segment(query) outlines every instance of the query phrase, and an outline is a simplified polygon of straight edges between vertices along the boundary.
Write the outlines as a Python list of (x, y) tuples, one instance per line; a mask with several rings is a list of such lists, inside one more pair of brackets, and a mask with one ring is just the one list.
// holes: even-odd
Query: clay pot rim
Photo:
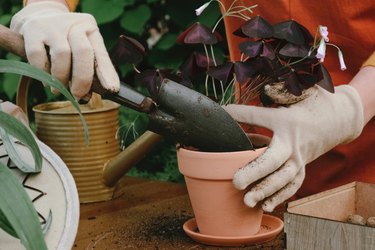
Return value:
[(186, 148), (179, 146), (177, 148), (178, 153), (184, 155), (188, 153), (188, 154), (193, 155), (197, 158), (202, 157), (206, 158), (211, 157), (217, 159), (223, 157), (223, 158), (227, 158), (227, 154), (235, 155), (238, 154), (238, 155), (243, 154), (247, 152), (250, 153), (268, 146), (271, 142), (271, 138), (267, 136), (259, 134), (250, 133), (246, 133), (252, 142), (255, 148), (256, 149), (227, 152), (212, 152), (198, 151), (200, 150)]
[[(231, 180), (234, 174), (237, 170), (256, 158), (267, 150), (267, 146), (265, 146), (255, 150), (249, 150), (229, 152), (204, 152), (182, 148), (177, 149), (177, 156), (179, 171), (186, 177), (209, 180)], [(263, 142), (269, 145), (270, 138), (265, 136), (252, 134), (248, 136), (258, 142)], [(242, 162), (239, 166), (237, 163), (233, 164), (233, 161)], [(192, 162), (196, 163), (191, 164)]]

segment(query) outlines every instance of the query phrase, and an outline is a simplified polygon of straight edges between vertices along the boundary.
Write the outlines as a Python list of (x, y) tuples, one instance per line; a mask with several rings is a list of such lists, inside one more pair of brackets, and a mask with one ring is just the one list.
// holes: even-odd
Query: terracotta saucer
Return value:
[(190, 219), (184, 223), (183, 228), (186, 234), (190, 237), (197, 242), (208, 245), (221, 246), (240, 246), (256, 244), (263, 243), (269, 241), (273, 239), (280, 233), (283, 228), (283, 221), (276, 217), (269, 215), (264, 214), (262, 220), (260, 231), (255, 235), (236, 237), (230, 237), (216, 236), (206, 235), (199, 233), (196, 222), (195, 218)]

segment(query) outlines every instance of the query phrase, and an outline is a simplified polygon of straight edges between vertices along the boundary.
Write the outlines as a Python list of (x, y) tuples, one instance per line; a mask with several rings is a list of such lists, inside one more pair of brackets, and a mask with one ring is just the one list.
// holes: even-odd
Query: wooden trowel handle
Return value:
[(24, 45), (24, 41), (22, 35), (19, 34), (2, 25), (0, 25), (0, 41), (1, 47), (8, 51), (13, 53), (14, 54), (23, 58), (26, 58), (26, 55)]

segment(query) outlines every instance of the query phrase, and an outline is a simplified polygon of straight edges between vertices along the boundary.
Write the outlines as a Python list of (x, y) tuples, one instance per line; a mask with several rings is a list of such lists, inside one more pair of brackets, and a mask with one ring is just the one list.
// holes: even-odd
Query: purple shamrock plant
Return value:
[[(248, 7), (236, 5), (236, 0), (232, 4), (228, 9), (218, 0), (210, 0), (195, 11), (198, 16), (213, 2), (218, 2), (221, 7), (223, 15), (212, 29), (200, 23), (195, 23), (181, 34), (177, 39), (178, 44), (202, 44), (204, 49), (204, 55), (197, 52), (180, 68), (181, 73), (191, 78), (198, 72), (206, 73), (205, 87), (206, 95), (210, 95), (209, 82), (215, 99), (221, 104), (236, 103), (247, 103), (254, 98), (260, 96), (264, 104), (270, 104), (268, 96), (275, 100), (279, 100), (277, 96), (281, 91), (283, 96), (289, 96), (286, 103), (280, 100), (279, 104), (290, 104), (305, 98), (308, 89), (316, 84), (331, 92), (334, 91), (332, 80), (323, 64), (327, 44), (337, 48), (341, 69), (346, 69), (341, 50), (336, 45), (329, 43), (327, 26), (319, 26), (314, 38), (305, 27), (293, 20), (287, 20), (273, 25), (260, 16), (250, 17), (252, 10), (256, 5)], [(240, 61), (219, 63), (215, 59), (213, 45), (223, 40), (215, 30), (224, 17), (234, 17), (241, 18), (245, 22), (232, 34), (247, 39), (238, 45), (242, 54)], [(235, 88), (235, 84), (239, 84), (241, 87)]]
[[(179, 35), (176, 42), (182, 45), (188, 45), (197, 48), (179, 68), (177, 72), (169, 69), (148, 69), (141, 72), (134, 66), (140, 63), (146, 54), (145, 49), (137, 40), (122, 35), (111, 54), (115, 65), (126, 63), (132, 64), (137, 75), (135, 77), (135, 82), (146, 87), (152, 96), (156, 96), (161, 82), (167, 78), (184, 85), (193, 88), (192, 82), (200, 75), (204, 76), (205, 94), (222, 105), (230, 103), (246, 103), (259, 96), (264, 104), (271, 104), (270, 99), (278, 101), (277, 95), (282, 91), (282, 96), (290, 96), (287, 103), (280, 100), (278, 104), (288, 104), (302, 100), (308, 93), (308, 89), (314, 85), (318, 85), (331, 92), (335, 91), (329, 73), (323, 64), (327, 45), (337, 47), (340, 65), (342, 70), (346, 69), (341, 50), (335, 45), (329, 42), (327, 26), (319, 26), (314, 38), (304, 26), (293, 20), (288, 20), (275, 24), (271, 24), (260, 16), (252, 17), (253, 10), (258, 5), (246, 6), (237, 5), (236, 0), (227, 8), (218, 0), (211, 0), (197, 9), (195, 14), (199, 15), (213, 2), (217, 2), (221, 7), (222, 15), (212, 29), (199, 22), (193, 24)], [(246, 39), (238, 45), (241, 52), (240, 60), (222, 62), (216, 61), (214, 46), (225, 39), (215, 30), (225, 17), (241, 18), (245, 22), (232, 34)]]

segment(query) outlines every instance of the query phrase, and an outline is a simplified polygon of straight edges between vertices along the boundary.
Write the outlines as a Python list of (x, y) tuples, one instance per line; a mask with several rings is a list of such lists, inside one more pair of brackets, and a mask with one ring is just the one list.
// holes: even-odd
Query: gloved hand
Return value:
[(334, 94), (328, 92), (319, 87), (315, 87), (314, 91), (305, 99), (295, 104), (285, 107), (272, 108), (241, 105), (230, 105), (223, 107), (233, 118), (240, 122), (267, 128), (273, 131), (272, 140), (265, 153), (252, 162), (237, 171), (234, 176), (233, 182), (235, 187), (242, 190), (260, 179), (244, 196), (244, 203), (253, 208), (258, 202), (263, 201), (262, 207), (264, 211), (271, 212), (278, 205), (292, 196), (301, 186), (305, 176), (305, 165), (339, 144), (347, 143), (359, 136), (364, 125), (364, 115), (361, 100), (356, 90), (348, 85), (335, 87)]
[[(104, 88), (114, 92), (119, 91), (119, 78), (112, 64), (95, 20), (91, 15), (83, 13), (70, 13), (68, 7), (61, 3), (52, 1), (40, 1), (42, 2), (31, 3), (14, 15), (11, 21), (10, 28), (15, 31), (23, 35), (25, 42), (25, 48), (28, 60), (30, 64), (49, 72), (67, 86), (71, 75), (71, 93), (77, 100), (86, 95), (90, 90), (95, 68), (97, 76)], [(50, 63), (49, 60), (45, 46), (49, 47)]]
[(0, 110), (16, 118), (20, 121), (27, 127), (29, 126), (29, 122), (27, 117), (26, 115), (21, 108), (12, 103), (7, 101), (3, 102), (0, 99)]

